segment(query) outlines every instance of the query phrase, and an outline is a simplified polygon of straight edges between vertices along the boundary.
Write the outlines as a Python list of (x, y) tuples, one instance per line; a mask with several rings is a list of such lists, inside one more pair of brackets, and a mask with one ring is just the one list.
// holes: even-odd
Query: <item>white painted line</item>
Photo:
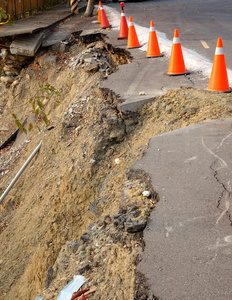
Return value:
[(209, 49), (210, 48), (207, 43), (203, 40), (200, 41), (202, 45), (205, 49)]

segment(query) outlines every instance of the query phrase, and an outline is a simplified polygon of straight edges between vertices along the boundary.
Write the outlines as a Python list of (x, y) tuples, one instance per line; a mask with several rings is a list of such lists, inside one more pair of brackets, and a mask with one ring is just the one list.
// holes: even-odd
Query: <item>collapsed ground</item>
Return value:
[(30, 299), (45, 295), (47, 299), (55, 299), (63, 287), (77, 274), (83, 274), (87, 280), (85, 286), (98, 289), (89, 299), (148, 299), (149, 291), (144, 275), (136, 273), (136, 266), (144, 246), (142, 235), (158, 197), (150, 184), (149, 177), (141, 172), (131, 172), (132, 165), (142, 157), (151, 137), (208, 119), (232, 117), (232, 94), (220, 94), (192, 89), (180, 89), (155, 98), (137, 113), (122, 114), (120, 110), (120, 101), (112, 91), (99, 89), (101, 82), (123, 63), (130, 63), (131, 58), (128, 53), (119, 49), (114, 49), (104, 41), (104, 37), (98, 37), (98, 41), (82, 41), (77, 37), (66, 54), (47, 52), (40, 52), (32, 63), (23, 69), (10, 86), (6, 87), (2, 84), (0, 88), (1, 98), (0, 136), (1, 144), (17, 129), (12, 117), (13, 112), (22, 122), (32, 115), (31, 106), (28, 102), (38, 89), (38, 84), (51, 84), (62, 94), (60, 104), (56, 104), (52, 99), (46, 105), (46, 114), (52, 122), (47, 126), (40, 120), (35, 120), (42, 131), (34, 130), (26, 136), (21, 134), (12, 146), (12, 142), (0, 152), (1, 165), (0, 170), (0, 193), (2, 194), (19, 169), (42, 139), (42, 146), (40, 151), (1, 204), (0, 231), (1, 235), (0, 256), (1, 283), (0, 299)]

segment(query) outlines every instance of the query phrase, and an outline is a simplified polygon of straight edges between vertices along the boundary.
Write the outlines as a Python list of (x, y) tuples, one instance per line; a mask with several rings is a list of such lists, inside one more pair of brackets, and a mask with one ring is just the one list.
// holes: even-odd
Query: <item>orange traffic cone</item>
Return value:
[(101, 13), (101, 27), (102, 29), (111, 28), (111, 25), (110, 25), (105, 12), (103, 7), (102, 6), (100, 7)]
[(182, 75), (187, 73), (185, 66), (182, 50), (180, 42), (178, 30), (176, 29), (174, 32), (173, 42), (171, 51), (171, 55), (169, 64), (168, 75)]
[(102, 5), (101, 1), (99, 1), (98, 15), (98, 18), (97, 23), (101, 23), (101, 12), (100, 8)]
[(128, 37), (128, 28), (127, 21), (125, 15), (124, 10), (121, 10), (121, 20), (120, 25), (119, 38), (118, 36), (117, 40), (123, 39), (127, 39)]
[(227, 92), (230, 91), (228, 79), (226, 64), (224, 54), (222, 39), (218, 37), (215, 53), (210, 79), (208, 87), (208, 90), (213, 91)]
[(150, 27), (149, 38), (147, 52), (147, 57), (160, 57), (161, 55), (160, 49), (159, 46), (155, 29), (154, 25), (154, 21), (151, 21), (150, 23)]
[(137, 35), (134, 25), (134, 23), (131, 16), (129, 18), (129, 23), (128, 36), (128, 40), (127, 47), (129, 48), (133, 48), (140, 47), (140, 45)]

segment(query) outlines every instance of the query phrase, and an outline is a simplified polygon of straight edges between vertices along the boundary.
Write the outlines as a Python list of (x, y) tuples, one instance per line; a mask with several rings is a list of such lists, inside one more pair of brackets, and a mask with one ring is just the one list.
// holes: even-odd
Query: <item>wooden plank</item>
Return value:
[(24, 13), (31, 10), (31, 0), (23, 0), (24, 4)]
[(16, 9), (15, 0), (8, 0), (7, 3), (7, 10), (6, 8), (7, 13), (11, 15), (11, 17), (15, 16), (16, 12)]
[(10, 51), (12, 54), (19, 55), (30, 56), (34, 56), (35, 54), (42, 42), (42, 40), (45, 34), (45, 30), (43, 30), (38, 33), (21, 35), (15, 38), (11, 44), (10, 47)]
[(23, 9), (23, 0), (15, 0), (16, 10), (16, 15), (20, 15), (24, 12)]
[(38, 1), (37, 4), (38, 2), (38, 7), (41, 8), (43, 7), (43, 0), (36, 0)]
[(33, 0), (29, 1), (31, 2), (31, 9), (39, 8), (38, 7), (38, 0)]

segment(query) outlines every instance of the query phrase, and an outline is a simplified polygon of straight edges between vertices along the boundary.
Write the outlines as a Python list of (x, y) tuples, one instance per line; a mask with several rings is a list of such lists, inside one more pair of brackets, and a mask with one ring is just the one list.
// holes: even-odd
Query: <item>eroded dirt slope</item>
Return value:
[[(59, 90), (62, 97), (60, 105), (48, 104), (46, 110), (51, 122), (48, 128), (39, 123), (43, 130), (40, 134), (35, 129), (26, 138), (21, 137), (21, 145), (16, 147), (8, 147), (1, 151), (0, 192), (2, 193), (27, 158), (42, 139), (42, 146), (40, 152), (33, 160), (1, 205), (1, 235), (0, 254), (1, 281), (0, 299), (34, 299), (41, 295), (47, 295), (47, 299), (56, 298), (60, 291), (72, 278), (76, 274), (83, 274), (87, 280), (86, 287), (96, 287), (96, 292), (91, 299), (146, 299), (147, 284), (145, 279), (134, 271), (143, 247), (142, 232), (154, 207), (158, 197), (145, 174), (139, 172), (135, 174), (130, 171), (132, 164), (141, 158), (150, 138), (159, 134), (211, 118), (226, 118), (232, 115), (232, 94), (219, 94), (191, 89), (180, 89), (155, 98), (138, 112), (130, 115), (121, 115), (118, 98), (111, 91), (99, 89), (100, 82), (112, 72), (116, 71), (118, 62), (130, 62), (126, 53), (115, 54), (103, 41), (85, 45), (79, 43), (74, 45), (66, 55), (54, 53), (42, 53), (26, 68), (22, 71), (16, 84), (7, 89), (2, 89), (0, 128), (5, 129), (0, 131), (2, 141), (16, 129), (11, 114), (15, 112), (20, 120), (24, 120), (31, 112), (30, 104), (21, 105), (29, 100), (38, 88), (38, 83), (49, 83)], [(74, 63), (70, 66), (71, 58)]]

